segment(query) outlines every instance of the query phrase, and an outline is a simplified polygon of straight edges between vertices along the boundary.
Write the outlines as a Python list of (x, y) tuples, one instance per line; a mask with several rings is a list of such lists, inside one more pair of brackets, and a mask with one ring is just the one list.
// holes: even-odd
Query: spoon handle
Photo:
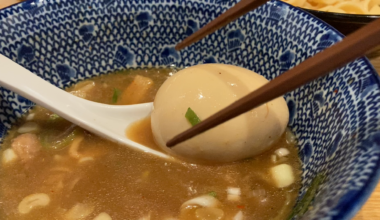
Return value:
[(0, 54), (0, 65), (2, 68), (0, 72), (0, 85), (3, 87), (15, 92), (49, 110), (56, 113), (67, 120), (93, 133), (110, 140), (127, 145), (138, 150), (152, 154), (171, 161), (175, 161), (172, 157), (161, 152), (151, 149), (128, 139), (125, 134), (126, 127), (137, 120), (145, 117), (150, 114), (153, 104), (149, 103), (140, 104), (125, 106), (118, 106), (102, 104), (86, 100), (75, 96), (63, 90), (58, 88), (34, 74), (24, 68), (6, 57)]
[[(0, 62), (1, 66), (0, 77), (0, 85), (5, 88), (15, 92), (28, 99), (60, 115), (69, 115), (72, 110), (72, 106), (66, 104), (69, 103), (76, 103), (79, 98), (60, 89), (49, 83), (8, 58), (0, 54)], [(70, 99), (70, 102), (66, 101)]]
[[(3, 87), (15, 92), (41, 106), (55, 113), (77, 125), (95, 133), (99, 133), (95, 128), (104, 124), (108, 124), (107, 120), (117, 121), (124, 117), (130, 118), (133, 122), (137, 118), (141, 118), (145, 115), (150, 114), (152, 103), (141, 104), (125, 106), (108, 105), (94, 102), (77, 97), (53, 85), (29, 71), (23, 67), (4, 56), (0, 54), (0, 62), (2, 69), (0, 72), (0, 85)], [(123, 129), (117, 133), (124, 133), (124, 129)], [(118, 126), (114, 126), (114, 130), (118, 128)]]

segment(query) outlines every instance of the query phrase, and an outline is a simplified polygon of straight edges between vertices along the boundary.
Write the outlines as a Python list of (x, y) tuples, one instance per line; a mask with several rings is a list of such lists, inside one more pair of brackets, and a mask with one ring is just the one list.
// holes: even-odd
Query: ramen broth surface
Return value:
[[(174, 219), (185, 220), (196, 219), (197, 205), (181, 210), (181, 205), (188, 200), (204, 195), (213, 196), (222, 203), (217, 207), (224, 212), (224, 219), (231, 219), (241, 211), (245, 219), (275, 219), (279, 220), (284, 219), (289, 215), (297, 197), (300, 185), (300, 165), (295, 143), (289, 143), (284, 135), (278, 143), (269, 151), (251, 159), (224, 165), (212, 166), (170, 162), (105, 140), (75, 126), (47, 110), (37, 106), (12, 127), (3, 143), (1, 153), (3, 161), (0, 176), (0, 219), (40, 220), (65, 219), (93, 219), (101, 213), (105, 212), (114, 219), (153, 219)], [(70, 87), (66, 90), (86, 99), (109, 104), (125, 104), (120, 101), (125, 99), (126, 91), (137, 75), (150, 78), (142, 78), (144, 95), (138, 102), (153, 101), (157, 89), (173, 72), (169, 69), (149, 69), (128, 71), (99, 76)], [(269, 171), (271, 167), (285, 163), (292, 167), (296, 181), (290, 186), (283, 188), (276, 188)], [(137, 142), (147, 143), (154, 148), (154, 142), (151, 134), (149, 118), (135, 124), (129, 133)], [(30, 195), (43, 195), (49, 198), (48, 204), (33, 207), (22, 214), (22, 201)], [(11, 162), (4, 163), (4, 150), (15, 149), (22, 144), (32, 148), (28, 151), (16, 151), (18, 158)], [(291, 153), (273, 162), (275, 149), (285, 148)], [(21, 134), (22, 127), (31, 122), (38, 125), (37, 129)], [(241, 196), (228, 196), (227, 188), (240, 188)], [(205, 220), (221, 219), (221, 218), (198, 218)], [(46, 137), (49, 135), (57, 135), (57, 139)], [(55, 141), (61, 137), (63, 141)], [(38, 145), (35, 150), (33, 145)]]

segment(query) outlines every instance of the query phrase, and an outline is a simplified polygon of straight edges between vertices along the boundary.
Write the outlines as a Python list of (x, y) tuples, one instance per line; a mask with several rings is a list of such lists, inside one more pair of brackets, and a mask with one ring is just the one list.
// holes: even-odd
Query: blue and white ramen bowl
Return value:
[[(0, 10), (0, 53), (4, 55), (57, 86), (62, 88), (89, 77), (108, 73), (127, 68), (167, 66), (172, 64), (182, 67), (203, 63), (226, 63), (245, 67), (271, 79), (342, 39), (342, 35), (325, 23), (299, 9), (278, 1), (271, 1), (189, 47), (179, 52), (173, 48), (177, 43), (235, 4), (235, 0), (52, 0), (31, 0)], [(298, 219), (350, 219), (359, 210), (378, 182), (380, 171), (380, 99), (379, 78), (367, 59), (361, 58), (319, 79), (285, 95), (290, 111), (290, 126), (299, 140), (299, 151), (303, 163), (302, 188), (299, 194), (299, 201), (303, 198), (313, 179), (319, 175), (326, 176), (325, 180), (320, 186), (310, 209), (303, 215), (299, 214)], [(30, 101), (4, 88), (0, 88), (0, 138), (4, 136), (12, 124), (34, 104)]]

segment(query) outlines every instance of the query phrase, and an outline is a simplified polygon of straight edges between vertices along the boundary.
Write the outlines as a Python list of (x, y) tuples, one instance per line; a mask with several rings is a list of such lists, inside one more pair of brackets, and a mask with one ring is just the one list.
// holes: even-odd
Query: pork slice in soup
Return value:
[[(11, 129), (3, 142), (1, 151), (0, 194), (0, 219), (21, 220), (82, 219), (97, 220), (120, 219), (164, 219), (193, 220), (266, 219), (286, 219), (295, 203), (300, 185), (300, 164), (296, 147), (291, 133), (284, 134), (279, 142), (269, 151), (256, 157), (235, 163), (215, 166), (198, 165), (184, 162), (180, 163), (172, 163), (125, 147), (100, 138), (74, 125), (42, 107), (36, 106), (17, 123)], [(132, 104), (153, 101), (155, 93), (160, 86), (173, 72), (169, 69), (146, 69), (142, 70), (130, 70), (97, 77), (81, 82), (67, 89), (67, 91), (86, 99), (109, 104)], [(150, 129), (149, 118), (135, 124), (130, 130), (134, 140), (155, 148)]]

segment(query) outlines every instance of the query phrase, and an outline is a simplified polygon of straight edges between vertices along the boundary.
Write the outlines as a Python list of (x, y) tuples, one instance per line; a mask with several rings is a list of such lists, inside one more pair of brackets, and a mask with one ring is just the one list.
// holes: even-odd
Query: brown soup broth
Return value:
[[(9, 133), (3, 142), (0, 152), (2, 161), (0, 175), (0, 219), (20, 220), (85, 219), (93, 219), (103, 211), (114, 219), (139, 219), (150, 214), (150, 219), (155, 220), (174, 218), (180, 220), (196, 219), (190, 214), (181, 214), (181, 205), (190, 199), (210, 193), (219, 200), (226, 220), (231, 219), (241, 210), (245, 219), (286, 219), (292, 210), (299, 192), (301, 171), (298, 153), (295, 143), (288, 143), (285, 134), (272, 149), (261, 155), (235, 163), (216, 166), (169, 162), (159, 158), (129, 149), (96, 136), (77, 127), (42, 107), (36, 106), (10, 129)], [(157, 88), (175, 71), (168, 69), (144, 69), (142, 70), (131, 70), (95, 77), (72, 86), (67, 91), (89, 100), (110, 104), (125, 104), (120, 100), (127, 100), (125, 91), (134, 81), (137, 75), (149, 78), (153, 83), (144, 77), (141, 91), (145, 91), (143, 97), (138, 99), (137, 103), (153, 101)], [(296, 178), (293, 184), (284, 188), (276, 188), (269, 173), (270, 168), (281, 163), (285, 163), (291, 166)], [(151, 133), (149, 119), (136, 123), (131, 134), (136, 140), (154, 148), (154, 143)], [(37, 205), (26, 211), (20, 203), (26, 197), (35, 194), (46, 194), (50, 201), (44, 205)], [(241, 188), (241, 197), (235, 201), (228, 200), (227, 187)], [(275, 162), (271, 161), (275, 151), (280, 148), (286, 148), (291, 153)], [(13, 149), (18, 158), (11, 162), (3, 162), (6, 149)], [(37, 124), (38, 128), (23, 134), (19, 133), (22, 127), (31, 122)], [(16, 146), (29, 146), (22, 151)], [(75, 215), (75, 210), (81, 214)]]

